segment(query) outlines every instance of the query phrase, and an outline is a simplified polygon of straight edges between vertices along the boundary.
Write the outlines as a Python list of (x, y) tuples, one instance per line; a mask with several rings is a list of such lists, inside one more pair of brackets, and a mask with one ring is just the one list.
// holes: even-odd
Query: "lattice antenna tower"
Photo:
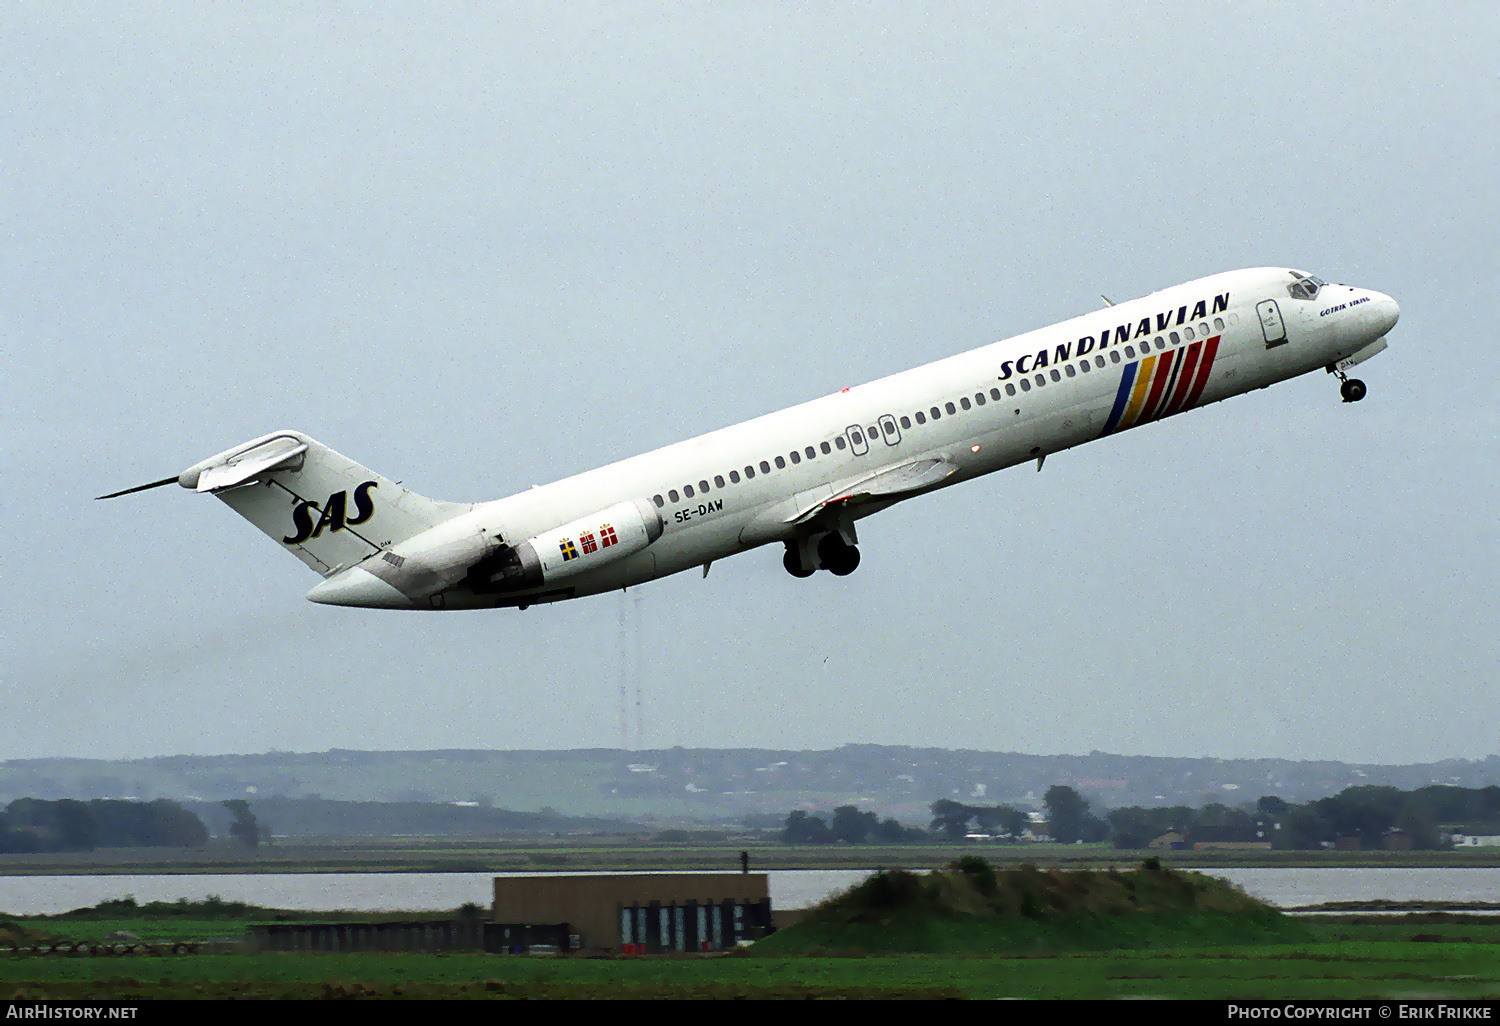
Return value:
[(628, 694), (628, 684), (630, 669), (630, 654), (631, 650), (628, 623), (628, 604), (630, 600), (628, 594), (622, 591), (618, 608), (618, 644), (617, 648), (619, 735), (621, 750), (630, 749)]
[(644, 721), (642, 691), (642, 679), (644, 675), (642, 593), (638, 590), (632, 593), (632, 599), (634, 615), (633, 646), (634, 656), (632, 668), (635, 682), (636, 746), (639, 751), (643, 746), (643, 725)]

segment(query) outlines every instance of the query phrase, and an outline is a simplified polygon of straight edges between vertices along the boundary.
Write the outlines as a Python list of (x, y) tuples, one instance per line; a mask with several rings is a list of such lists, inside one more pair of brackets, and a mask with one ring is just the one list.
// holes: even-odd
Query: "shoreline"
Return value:
[(943, 868), (965, 855), (979, 855), (1000, 869), (1029, 864), (1044, 868), (1104, 869), (1133, 867), (1150, 857), (1173, 869), (1194, 870), (1274, 868), (1500, 868), (1500, 849), (1420, 852), (1278, 851), (1164, 852), (1056, 845), (998, 846), (963, 844), (802, 846), (756, 843), (750, 839), (714, 845), (640, 845), (558, 841), (542, 844), (503, 839), (403, 838), (391, 840), (283, 844), (250, 850), (218, 846), (201, 849), (127, 848), (80, 852), (0, 855), (0, 876), (421, 873), (740, 872), (742, 851), (748, 855), (750, 871), (871, 871), (882, 868), (921, 871)]

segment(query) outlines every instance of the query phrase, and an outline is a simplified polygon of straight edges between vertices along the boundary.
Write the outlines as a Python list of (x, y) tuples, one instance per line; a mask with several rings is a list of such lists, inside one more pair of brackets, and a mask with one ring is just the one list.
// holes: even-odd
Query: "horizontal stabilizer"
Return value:
[(207, 468), (199, 473), (196, 485), (197, 492), (215, 492), (242, 484), (276, 467), (292, 463), (308, 451), (308, 445), (293, 438), (282, 436), (232, 457), (224, 463)]

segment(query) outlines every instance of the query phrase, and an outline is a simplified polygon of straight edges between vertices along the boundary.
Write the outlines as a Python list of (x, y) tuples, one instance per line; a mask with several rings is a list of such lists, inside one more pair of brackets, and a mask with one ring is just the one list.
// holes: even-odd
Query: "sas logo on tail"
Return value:
[[(281, 539), (287, 545), (297, 545), (319, 536), (325, 529), (335, 532), (350, 526), (363, 524), (373, 516), (374, 504), (369, 493), (378, 486), (376, 481), (367, 481), (354, 488), (355, 516), (347, 516), (347, 491), (340, 491), (332, 494), (320, 510), (316, 502), (302, 501), (293, 510), (294, 533)], [(314, 523), (313, 512), (320, 514)]]

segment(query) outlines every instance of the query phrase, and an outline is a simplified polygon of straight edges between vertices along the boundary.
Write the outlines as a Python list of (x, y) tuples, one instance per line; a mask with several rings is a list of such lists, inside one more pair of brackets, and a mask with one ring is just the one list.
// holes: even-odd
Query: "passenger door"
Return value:
[(1267, 349), (1284, 344), (1288, 341), (1284, 325), (1277, 302), (1271, 298), (1257, 303), (1256, 310), (1259, 316)]

